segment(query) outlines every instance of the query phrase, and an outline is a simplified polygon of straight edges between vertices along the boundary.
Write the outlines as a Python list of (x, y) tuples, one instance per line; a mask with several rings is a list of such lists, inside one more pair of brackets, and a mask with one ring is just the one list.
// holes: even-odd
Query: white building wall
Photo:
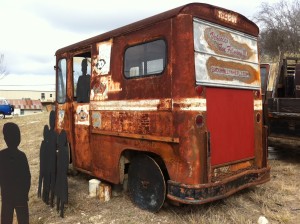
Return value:
[[(22, 90), (0, 90), (0, 97), (2, 97), (8, 99), (20, 99), (29, 98), (33, 100), (41, 100), (42, 104), (44, 102), (54, 102), (55, 100), (55, 91), (40, 91)], [(42, 100), (42, 93), (44, 97)]]

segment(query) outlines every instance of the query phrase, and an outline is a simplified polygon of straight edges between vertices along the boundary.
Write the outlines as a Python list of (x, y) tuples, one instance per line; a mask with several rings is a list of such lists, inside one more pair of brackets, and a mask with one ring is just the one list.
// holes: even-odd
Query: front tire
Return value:
[(158, 212), (162, 206), (165, 200), (166, 196), (166, 185), (164, 176), (159, 166), (154, 159), (146, 155), (139, 155), (134, 157), (129, 167), (128, 176), (128, 189), (132, 202), (142, 209), (147, 210), (153, 212)]

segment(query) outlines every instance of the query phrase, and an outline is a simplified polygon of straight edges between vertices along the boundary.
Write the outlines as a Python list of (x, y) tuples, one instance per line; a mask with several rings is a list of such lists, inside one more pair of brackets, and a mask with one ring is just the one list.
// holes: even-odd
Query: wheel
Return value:
[(0, 120), (5, 118), (5, 115), (2, 113), (0, 113)]
[(158, 212), (162, 206), (165, 200), (166, 194), (166, 185), (164, 176), (158, 164), (151, 157), (144, 155), (140, 155), (133, 158), (129, 167), (128, 174), (128, 189), (132, 202), (142, 209), (144, 209), (153, 212)]

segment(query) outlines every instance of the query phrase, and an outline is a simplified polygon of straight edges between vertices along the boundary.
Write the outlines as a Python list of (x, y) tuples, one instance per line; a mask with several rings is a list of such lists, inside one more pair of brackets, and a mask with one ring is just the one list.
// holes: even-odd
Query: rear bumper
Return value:
[(264, 183), (270, 180), (270, 167), (257, 170), (249, 170), (230, 177), (222, 181), (217, 182), (213, 183), (194, 185), (190, 185), (182, 184), (169, 180), (168, 183), (168, 192), (167, 197), (171, 200), (186, 204), (202, 204), (213, 201), (221, 199), (229, 196), (236, 192), (248, 187), (253, 186)]

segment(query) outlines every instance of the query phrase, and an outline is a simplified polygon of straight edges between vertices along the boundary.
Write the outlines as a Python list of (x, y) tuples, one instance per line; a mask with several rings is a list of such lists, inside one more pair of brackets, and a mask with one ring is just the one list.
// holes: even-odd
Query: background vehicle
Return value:
[(127, 177), (129, 192), (134, 203), (140, 207), (154, 212), (159, 210), (167, 197), (176, 202), (190, 204), (201, 204), (226, 197), (244, 188), (266, 182), (270, 179), (270, 169), (267, 163), (266, 129), (262, 126), (262, 106), (257, 46), (258, 27), (242, 15), (228, 10), (206, 4), (195, 3), (183, 6), (63, 48), (56, 51), (57, 100), (56, 104), (57, 130), (66, 130), (71, 148), (73, 165), (77, 169), (114, 184), (126, 183)]
[(287, 146), (290, 148), (298, 148), (300, 145), (300, 58), (292, 57), (285, 57), (280, 62), (265, 64), (261, 64), (261, 73), (266, 79), (265, 85), (262, 86), (266, 93), (264, 103), (264, 113), (266, 125), (268, 126), (269, 134), (268, 140), (270, 146)]
[(11, 115), (14, 111), (14, 106), (9, 104), (6, 99), (2, 98), (0, 98), (0, 119), (6, 118), (4, 117), (7, 115)]

